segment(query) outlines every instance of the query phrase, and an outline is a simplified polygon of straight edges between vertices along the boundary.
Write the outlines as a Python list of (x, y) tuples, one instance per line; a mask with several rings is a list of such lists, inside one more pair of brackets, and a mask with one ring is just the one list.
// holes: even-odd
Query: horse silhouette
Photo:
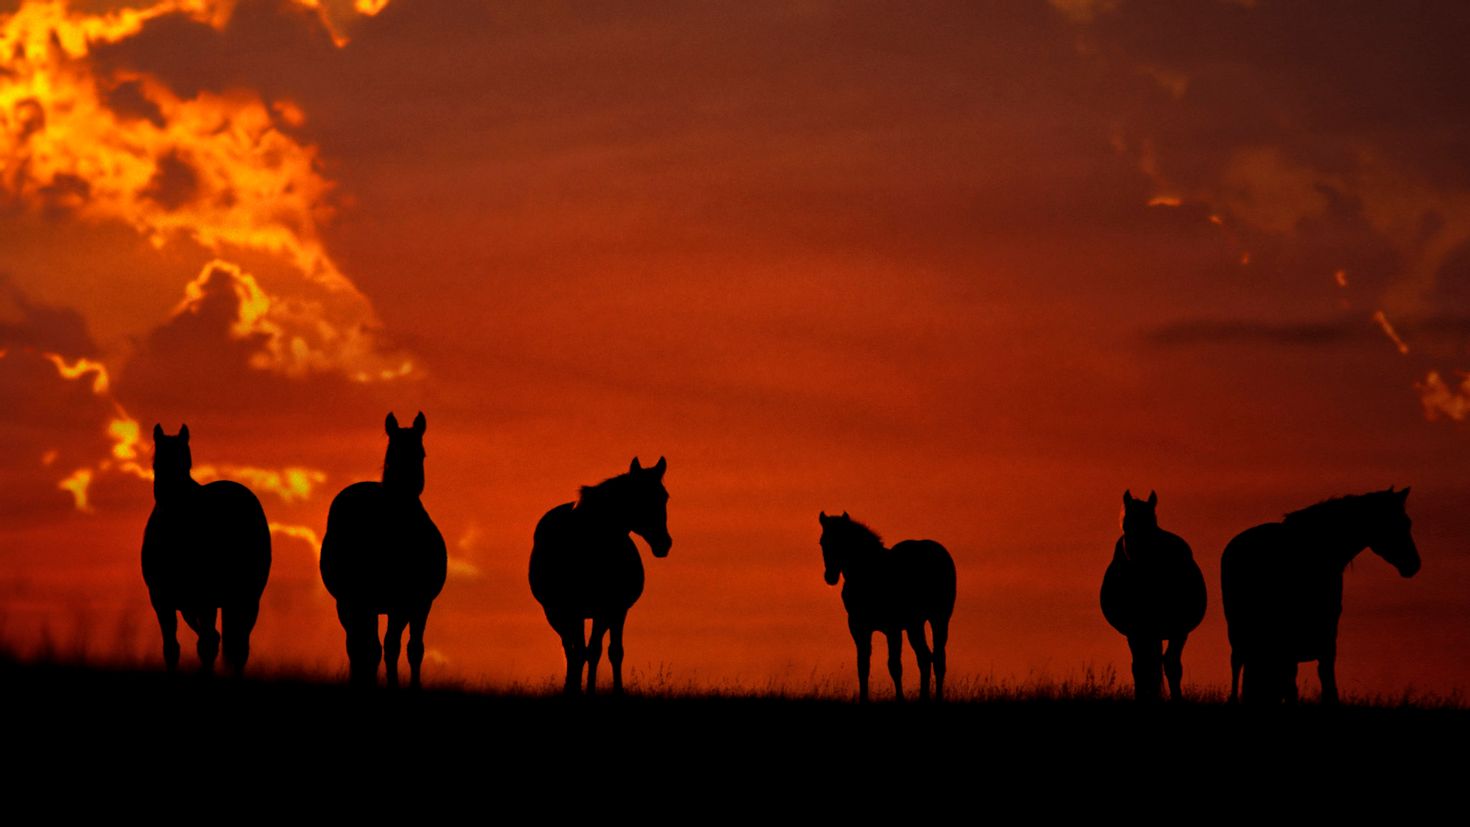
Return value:
[(1322, 703), (1333, 704), (1339, 700), (1335, 674), (1336, 642), (1342, 602), (1344, 568), (1366, 547), (1395, 567), (1403, 577), (1413, 577), (1422, 567), (1404, 505), (1410, 489), (1399, 491), (1388, 490), (1331, 499), (1286, 515), (1282, 522), (1262, 524), (1240, 533), (1228, 543), (1221, 557), (1222, 597), (1231, 649), (1232, 701), (1263, 702), (1296, 702), (1298, 695), (1296, 678), (1298, 663), (1317, 660)]
[[(623, 633), (627, 612), (640, 596), (644, 586), (644, 569), (639, 551), (629, 534), (637, 534), (646, 541), (655, 557), (666, 558), (673, 543), (667, 529), (667, 492), (662, 482), (668, 464), (662, 456), (652, 468), (644, 469), (635, 456), (627, 473), (581, 489), (578, 501), (557, 506), (545, 514), (535, 529), (528, 576), (533, 596), (540, 603), (551, 626), (561, 638), (567, 665), (565, 692), (576, 695), (585, 662), (587, 694), (595, 693), (597, 668), (606, 634), (611, 634), (608, 650), (614, 693), (622, 693)], [(591, 619), (591, 635), (584, 641), (584, 621)]]
[[(904, 540), (887, 549), (877, 534), (845, 513), (835, 518), (819, 513), (825, 582), (831, 586), (843, 578), (842, 599), (848, 615), (848, 627), (856, 646), (860, 701), (867, 702), (873, 632), (881, 631), (887, 639), (889, 672), (893, 680), (896, 700), (903, 701), (901, 670), (902, 638), (906, 631), (916, 657), (920, 674), (920, 700), (930, 698), (930, 672), (933, 665), (935, 698), (942, 700), (948, 628), (956, 597), (956, 570), (950, 554), (941, 544), (930, 540)], [(923, 629), (927, 621), (933, 633), (932, 654)]]
[[(443, 537), (419, 500), (425, 485), (423, 437), (427, 423), (421, 411), (410, 428), (400, 428), (394, 415), (389, 412), (384, 426), (389, 440), (381, 482), (357, 482), (343, 489), (331, 503), (319, 561), (323, 584), (336, 601), (338, 616), (345, 632), (351, 683), (374, 686), (380, 657), (385, 663), (387, 685), (397, 686), (397, 665), (403, 629), (409, 628), (408, 656), (411, 686), (418, 688), (424, 651), (424, 630), (431, 605), (446, 581), (447, 553)], [(386, 633), (379, 644), (377, 617), (387, 614)]]
[(1160, 696), (1161, 675), (1167, 677), (1171, 700), (1181, 700), (1182, 652), (1188, 635), (1200, 624), (1206, 611), (1207, 597), (1204, 579), (1188, 544), (1181, 538), (1158, 527), (1156, 512), (1157, 494), (1151, 491), (1147, 502), (1124, 492), (1123, 536), (1116, 542), (1113, 558), (1105, 572), (1100, 594), (1101, 609), (1108, 623), (1127, 638), (1131, 654), (1135, 696), (1138, 700), (1154, 700)]
[[(181, 652), (177, 637), (178, 614), (198, 636), (197, 649), (201, 671), (211, 672), (223, 638), (224, 660), (234, 673), (242, 672), (249, 657), (249, 638), (258, 616), (260, 599), (268, 579), (271, 562), (270, 529), (259, 500), (245, 485), (223, 479), (202, 486), (192, 478), (188, 428), (185, 424), (176, 436), (167, 436), (159, 425), (154, 425), (154, 506), (146, 525), (142, 548), (142, 571), (161, 630), (166, 669), (174, 671)], [(218, 612), (222, 633), (215, 628)]]

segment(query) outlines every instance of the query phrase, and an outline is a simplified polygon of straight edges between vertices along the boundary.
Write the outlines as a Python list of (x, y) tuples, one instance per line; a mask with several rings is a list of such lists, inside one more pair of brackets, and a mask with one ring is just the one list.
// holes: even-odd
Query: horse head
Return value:
[(635, 456), (630, 465), (625, 492), (630, 530), (644, 539), (649, 545), (654, 556), (660, 558), (666, 557), (671, 549), (672, 540), (667, 527), (667, 503), (670, 497), (662, 482), (667, 468), (666, 459), (662, 456), (654, 466), (644, 469)]
[(852, 520), (846, 510), (840, 516), (827, 516), (824, 511), (819, 513), (819, 522), (823, 529), (820, 541), (824, 565), (824, 581), (829, 585), (837, 585), (840, 576), (848, 565), (851, 552), (865, 534), (871, 533)]
[(166, 435), (160, 424), (155, 424), (153, 431), (154, 448), (153, 467), (156, 493), (162, 488), (180, 485), (190, 479), (192, 460), (189, 444), (189, 430), (186, 424), (182, 426), (178, 434), (173, 436)]
[(426, 429), (426, 418), (420, 411), (409, 428), (400, 428), (394, 414), (390, 412), (386, 417), (385, 428), (389, 441), (384, 463), (383, 480), (384, 487), (403, 494), (417, 497), (422, 494), (425, 482), (424, 473), (424, 460), (426, 455), (423, 444), (423, 436)]
[(1396, 492), (1392, 486), (1380, 495), (1387, 506), (1373, 528), (1369, 545), (1372, 551), (1397, 569), (1403, 577), (1413, 577), (1421, 567), (1421, 560), (1411, 534), (1411, 521), (1406, 512), (1405, 506), (1409, 488)]
[(1141, 500), (1133, 497), (1130, 491), (1125, 490), (1123, 497), (1122, 529), (1125, 536), (1136, 536), (1140, 534), (1152, 532), (1158, 529), (1156, 510), (1158, 499), (1156, 492), (1151, 491), (1147, 500)]

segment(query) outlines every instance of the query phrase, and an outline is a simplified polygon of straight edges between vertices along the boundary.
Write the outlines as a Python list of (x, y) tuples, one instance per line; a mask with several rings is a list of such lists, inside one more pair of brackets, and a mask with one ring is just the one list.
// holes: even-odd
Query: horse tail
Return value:
[(1115, 543), (1114, 557), (1105, 570), (1099, 593), (1099, 605), (1107, 623), (1121, 633), (1127, 635), (1131, 628), (1130, 613), (1133, 608), (1128, 581), (1129, 558), (1125, 539), (1121, 537)]

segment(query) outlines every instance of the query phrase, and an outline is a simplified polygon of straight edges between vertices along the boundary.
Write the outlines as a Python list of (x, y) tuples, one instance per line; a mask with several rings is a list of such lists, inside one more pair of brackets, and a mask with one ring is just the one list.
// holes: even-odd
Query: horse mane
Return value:
[(629, 474), (620, 474), (596, 484), (583, 486), (579, 490), (578, 505), (583, 504), (589, 501), (603, 499), (612, 494), (615, 487), (628, 478)]
[(865, 524), (849, 517), (845, 521), (844, 533), (846, 538), (859, 544), (870, 543), (879, 548), (886, 548), (880, 535), (875, 531)]
[(1362, 516), (1360, 509), (1365, 502), (1383, 501), (1386, 495), (1393, 492), (1380, 491), (1362, 494), (1346, 495), (1327, 499), (1307, 507), (1285, 514), (1283, 522), (1294, 525), (1325, 523), (1334, 524), (1341, 524), (1348, 521), (1354, 521)]

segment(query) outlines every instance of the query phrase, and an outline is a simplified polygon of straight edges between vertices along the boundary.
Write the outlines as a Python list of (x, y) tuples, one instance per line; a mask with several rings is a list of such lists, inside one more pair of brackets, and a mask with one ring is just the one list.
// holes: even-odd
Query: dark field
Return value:
[(501, 811), (517, 823), (537, 814), (622, 811), (627, 817), (700, 822), (780, 810), (785, 816), (896, 813), (927, 821), (943, 818), (1027, 820), (1016, 808), (1050, 817), (1093, 812), (1160, 822), (1268, 806), (1278, 815), (1348, 811), (1388, 803), (1401, 816), (1448, 806), (1463, 814), (1470, 712), (1455, 707), (1367, 706), (1244, 709), (1214, 702), (1144, 707), (1113, 698), (1002, 698), (920, 706), (761, 696), (636, 695), (577, 700), (539, 694), (492, 694), (455, 690), (352, 690), (344, 685), (302, 680), (246, 680), (5, 662), (0, 667), (10, 717), (4, 742), (14, 768), (5, 773), (12, 798), (46, 800), (73, 814), (136, 810), (288, 806), (303, 813), (430, 814)]

